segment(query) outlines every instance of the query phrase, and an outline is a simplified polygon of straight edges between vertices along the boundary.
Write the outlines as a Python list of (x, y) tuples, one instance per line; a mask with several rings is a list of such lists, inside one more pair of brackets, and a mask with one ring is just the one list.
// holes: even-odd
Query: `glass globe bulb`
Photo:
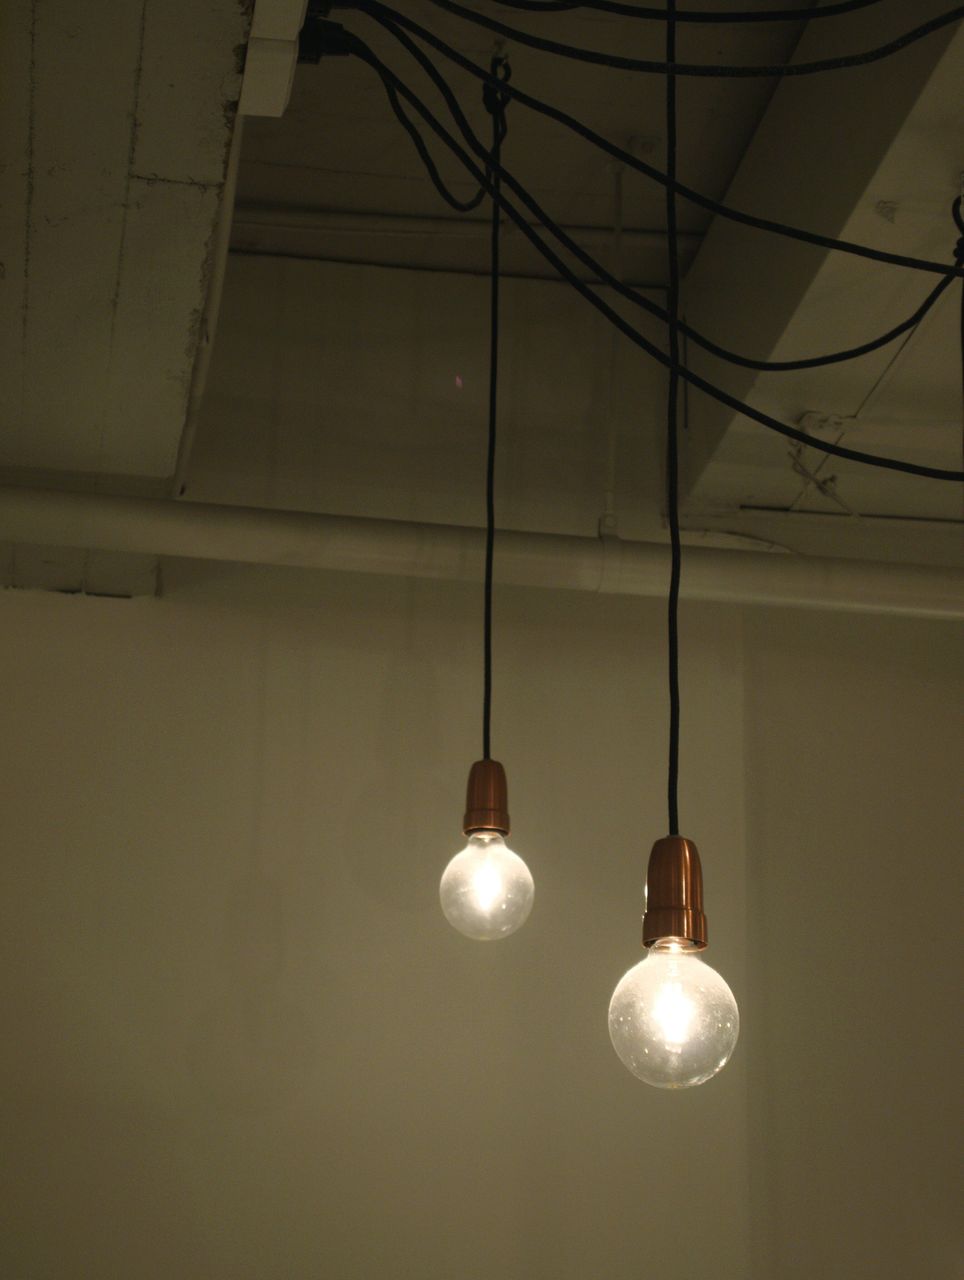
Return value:
[(465, 936), (477, 940), (495, 940), (511, 934), (525, 922), (531, 910), (534, 894), (533, 879), (524, 861), (508, 848), (502, 835), (496, 831), (482, 830), (471, 833), (466, 848), (451, 859), (441, 879), (440, 896), (442, 910), (449, 923)]
[(734, 996), (724, 979), (702, 960), (694, 944), (678, 939), (660, 939), (651, 947), (646, 958), (628, 971), (616, 986), (609, 1008), (609, 1032), (615, 1051), (625, 1066), (638, 1078), (656, 1087), (676, 1089), (702, 1084), (721, 1070), (731, 1055), (739, 1035), (739, 1012)]

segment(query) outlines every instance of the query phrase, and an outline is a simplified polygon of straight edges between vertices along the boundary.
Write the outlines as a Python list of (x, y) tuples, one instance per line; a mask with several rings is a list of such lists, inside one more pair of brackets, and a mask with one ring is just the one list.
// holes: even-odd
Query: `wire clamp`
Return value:
[[(490, 80), (486, 82), (483, 88), (483, 103), (488, 113), (503, 120), (509, 100), (509, 95), (501, 86), (507, 84), (511, 78), (511, 67), (506, 55), (497, 54), (492, 57), (490, 64)], [(493, 79), (500, 83), (493, 84)]]

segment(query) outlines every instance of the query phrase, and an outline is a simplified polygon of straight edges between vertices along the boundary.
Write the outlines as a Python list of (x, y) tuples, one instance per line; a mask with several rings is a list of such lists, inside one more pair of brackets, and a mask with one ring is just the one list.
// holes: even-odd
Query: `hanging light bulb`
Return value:
[(626, 1067), (642, 1081), (661, 1088), (683, 1088), (701, 1084), (721, 1070), (731, 1056), (739, 1034), (739, 1011), (727, 982), (699, 957), (707, 941), (706, 919), (702, 907), (702, 875), (698, 851), (694, 843), (675, 835), (657, 841), (651, 853), (647, 876), (643, 942), (649, 950), (646, 958), (628, 971), (616, 986), (609, 1008), (609, 1033), (617, 1054)]
[[(681, 562), (678, 468), (678, 430), (679, 387), (684, 353), (680, 350), (679, 271), (676, 201), (677, 110), (675, 72), (671, 69), (664, 78), (666, 93), (666, 210), (669, 288), (667, 294), (668, 357), (666, 463), (667, 517), (672, 551), (668, 604), (669, 749), (667, 788), (669, 836), (655, 842), (648, 865), (642, 942), (650, 954), (621, 978), (609, 1006), (609, 1032), (614, 1047), (623, 1064), (641, 1080), (661, 1088), (683, 1088), (704, 1083), (726, 1065), (739, 1034), (739, 1014), (733, 995), (725, 981), (698, 956), (707, 943), (706, 919), (703, 911), (701, 865), (696, 845), (678, 835), (678, 791), (680, 715), (678, 617)], [(666, 0), (665, 61), (669, 68), (676, 66), (676, 0)]]
[[(504, 89), (487, 86), (482, 101), (492, 116), (493, 135), (491, 268), (490, 275), (490, 345), (488, 441), (486, 479), (486, 530), (483, 643), (483, 758), (471, 766), (463, 830), (468, 839), (467, 847), (450, 860), (440, 883), (440, 899), (444, 916), (455, 929), (471, 938), (484, 941), (502, 938), (516, 931), (528, 918), (535, 892), (532, 877), (524, 862), (504, 844), (509, 831), (506, 778), (502, 765), (490, 757), (490, 739), (492, 688), (492, 618), (495, 523), (495, 476), (499, 331), (500, 191), (497, 162), (505, 135), (505, 109), (509, 99)], [(494, 81), (505, 83), (511, 75), (507, 59), (496, 54), (489, 69)]]
[(505, 839), (509, 831), (506, 778), (502, 764), (487, 758), (472, 765), (469, 777), (463, 830), (468, 839), (467, 847), (452, 858), (441, 877), (440, 900), (443, 913), (450, 924), (465, 936), (482, 941), (495, 940), (510, 935), (522, 925), (530, 913), (534, 896), (533, 879), (524, 861), (506, 846)]

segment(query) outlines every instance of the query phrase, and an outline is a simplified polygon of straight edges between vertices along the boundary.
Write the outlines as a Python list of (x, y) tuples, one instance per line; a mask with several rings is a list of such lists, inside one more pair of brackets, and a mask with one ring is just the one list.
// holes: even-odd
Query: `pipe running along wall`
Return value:
[[(480, 582), (485, 531), (475, 528), (195, 503), (0, 487), (0, 540), (32, 545), (65, 546), (158, 556)], [(681, 595), (687, 599), (938, 618), (964, 618), (964, 570), (749, 551), (687, 547)], [(670, 553), (666, 545), (565, 535), (504, 531), (497, 535), (497, 583), (651, 597), (666, 595)]]

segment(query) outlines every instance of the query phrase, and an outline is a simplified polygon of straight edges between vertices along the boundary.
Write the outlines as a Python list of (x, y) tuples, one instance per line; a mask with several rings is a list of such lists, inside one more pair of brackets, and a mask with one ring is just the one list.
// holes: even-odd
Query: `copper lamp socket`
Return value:
[(703, 890), (700, 857), (695, 843), (679, 836), (669, 836), (656, 841), (651, 852), (647, 872), (645, 913), (643, 919), (643, 945), (649, 947), (659, 939), (671, 937), (689, 941), (702, 950), (707, 944), (707, 926), (703, 906)]
[(463, 821), (463, 831), (465, 835), (482, 830), (498, 831), (505, 837), (511, 831), (507, 803), (507, 783), (503, 766), (495, 760), (486, 759), (475, 762), (471, 767), (467, 787), (466, 810)]

